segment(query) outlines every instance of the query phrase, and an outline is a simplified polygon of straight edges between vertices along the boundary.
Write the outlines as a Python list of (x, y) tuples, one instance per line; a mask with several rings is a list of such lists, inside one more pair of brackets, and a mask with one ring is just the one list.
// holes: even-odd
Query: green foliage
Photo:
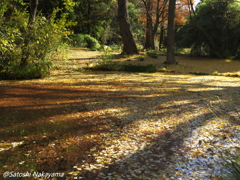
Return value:
[[(132, 27), (132, 31), (134, 32), (134, 35), (136, 42), (141, 43), (145, 42), (144, 41), (144, 37), (143, 34), (145, 33), (144, 30), (144, 23), (143, 23), (139, 21), (139, 18), (142, 14), (142, 8), (141, 3), (140, 3), (137, 1), (133, 1), (128, 3), (128, 9), (130, 22)], [(144, 49), (143, 48), (140, 44), (137, 44), (137, 48), (140, 50)]]
[(73, 46), (78, 47), (86, 47), (86, 43), (85, 38), (83, 34), (73, 34), (69, 35), (70, 40), (70, 44)]
[[(230, 0), (226, 1), (210, 0), (205, 0), (197, 6), (196, 14), (196, 18), (193, 17), (188, 19), (187, 23), (177, 32), (176, 38), (177, 46), (185, 48), (186, 47), (191, 47), (194, 53), (205, 54), (215, 57), (219, 57), (226, 58), (230, 57), (235, 58), (240, 58), (239, 48), (240, 50), (240, 20), (240, 13), (239, 11), (240, 7), (240, 3), (236, 1)], [(199, 26), (197, 27), (195, 23), (195, 19)]]
[(123, 71), (132, 72), (147, 72), (152, 73), (157, 71), (157, 69), (155, 65), (151, 65), (153, 64), (143, 66), (139, 65), (134, 65), (128, 64), (130, 65), (123, 65), (122, 69)]
[(215, 71), (211, 74), (214, 75), (218, 75), (219, 74), (218, 71)]
[[(56, 19), (57, 10), (52, 14), (51, 18), (47, 19), (39, 14), (36, 18), (34, 24), (28, 24), (29, 16), (28, 11), (22, 8), (18, 9), (4, 1), (0, 7), (0, 20), (1, 18), (0, 33), (0, 79), (28, 79), (44, 77), (45, 75), (49, 74), (49, 71), (52, 64), (51, 61), (55, 55), (59, 53), (58, 49), (61, 45), (62, 48), (62, 38), (70, 33), (67, 29), (68, 26), (72, 25), (71, 22), (67, 22), (66, 18), (68, 14), (62, 14), (62, 17), (60, 19)], [(10, 11), (10, 9), (13, 9), (9, 17), (5, 16), (6, 12)], [(22, 65), (23, 58), (26, 60), (26, 64)]]
[(8, 65), (8, 69), (6, 68), (0, 72), (0, 80), (13, 79), (31, 79), (40, 78), (44, 77), (49, 74), (49, 69), (50, 69), (52, 65), (51, 61), (41, 61), (38, 63), (30, 63), (25, 67), (20, 65), (20, 63), (14, 63), (9, 66)]
[(73, 16), (74, 18), (73, 20), (77, 22), (77, 24), (73, 29), (75, 34), (88, 34), (95, 37), (99, 40), (104, 41), (100, 43), (104, 43), (113, 35), (111, 30), (110, 25), (114, 16), (115, 7), (112, 7), (117, 3), (110, 0), (90, 0), (92, 1), (86, 0), (77, 0), (79, 3), (79, 5), (74, 7), (74, 12)]
[(147, 56), (153, 58), (158, 58), (158, 55), (154, 52), (147, 52)]
[(90, 48), (92, 50), (97, 50), (101, 47), (97, 40), (89, 35), (85, 35), (85, 40), (87, 44), (87, 48)]
[(94, 38), (87, 34), (83, 35), (84, 34), (73, 34), (69, 36), (71, 44), (74, 46), (79, 47), (86, 47), (91, 49), (92, 50), (99, 50), (101, 46), (98, 41)]

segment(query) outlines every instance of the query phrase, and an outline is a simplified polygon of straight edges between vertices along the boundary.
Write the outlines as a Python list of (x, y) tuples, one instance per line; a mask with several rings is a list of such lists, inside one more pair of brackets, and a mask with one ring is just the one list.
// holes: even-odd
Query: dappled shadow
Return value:
[[(120, 158), (120, 160), (109, 164), (109, 168), (105, 168), (92, 171), (86, 170), (79, 170), (79, 177), (87, 179), (95, 179), (101, 173), (119, 173), (123, 172), (130, 176), (135, 167), (130, 164), (137, 163), (142, 166), (147, 166), (146, 170), (140, 170), (140, 174), (144, 174), (150, 177), (158, 171), (166, 169), (171, 161), (171, 157), (182, 144), (184, 137), (191, 136), (192, 130), (202, 126), (204, 122), (214, 117), (218, 112), (214, 114), (210, 111), (206, 111), (202, 114), (194, 114), (204, 108), (207, 109), (207, 105), (213, 100), (216, 107), (221, 103), (217, 101), (219, 95), (224, 100), (223, 105), (229, 106), (229, 92), (239, 93), (239, 87), (212, 85), (207, 80), (201, 81), (186, 81), (180, 78), (163, 77), (159, 76), (159, 81), (155, 80), (151, 81), (151, 78), (157, 78), (153, 75), (148, 76), (140, 75), (135, 75), (131, 80), (131, 76), (124, 81), (119, 79), (110, 78), (111, 74), (104, 77), (100, 80), (93, 80), (102, 75), (95, 74), (87, 78), (89, 82), (80, 80), (68, 83), (63, 82), (58, 84), (51, 82), (51, 84), (37, 84), (7, 85), (0, 87), (1, 95), (0, 93), (1, 103), (0, 110), (1, 114), (0, 121), (1, 128), (0, 133), (1, 140), (8, 141), (14, 140), (19, 141), (23, 140), (25, 142), (18, 148), (22, 151), (30, 151), (35, 149), (34, 144), (36, 144), (41, 151), (45, 152), (44, 147), (49, 151), (52, 149), (64, 151), (64, 155), (68, 157), (57, 159), (57, 155), (53, 155), (52, 163), (49, 162), (50, 155), (41, 156), (42, 160), (37, 170), (49, 170), (49, 166), (56, 166), (50, 170), (67, 171), (72, 170), (74, 164), (81, 165), (85, 163), (94, 164), (96, 160), (90, 150), (94, 147), (104, 145), (106, 139), (100, 135), (106, 133), (111, 135), (118, 132), (120, 138), (127, 134), (128, 128), (149, 118), (154, 122), (160, 119), (164, 121), (176, 119), (176, 123), (169, 128), (154, 127), (159, 128), (159, 132), (155, 138), (145, 139), (148, 144), (142, 149), (138, 150), (124, 158)], [(187, 122), (177, 122), (186, 113), (193, 114)], [(179, 133), (188, 127), (189, 131), (183, 137), (179, 137)], [(67, 164), (63, 167), (57, 166), (57, 164)], [(81, 147), (83, 155), (79, 155)], [(75, 147), (68, 148), (70, 144)], [(67, 146), (65, 141), (70, 142)], [(51, 143), (55, 144), (51, 148)], [(88, 138), (92, 135), (94, 138)], [(31, 137), (29, 140), (25, 137)], [(70, 141), (71, 138), (75, 140)]]

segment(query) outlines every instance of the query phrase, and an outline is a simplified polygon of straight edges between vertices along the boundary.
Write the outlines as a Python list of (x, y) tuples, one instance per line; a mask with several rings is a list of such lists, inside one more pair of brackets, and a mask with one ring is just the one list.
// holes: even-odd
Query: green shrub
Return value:
[(148, 72), (152, 73), (157, 71), (157, 70), (156, 66), (152, 65), (153, 64), (143, 66), (139, 65), (134, 65), (128, 64), (130, 65), (123, 65), (122, 68), (123, 71), (132, 72)]
[(73, 46), (78, 47), (86, 47), (92, 50), (99, 50), (101, 46), (98, 41), (98, 40), (94, 38), (87, 34), (73, 34), (69, 36), (70, 40), (70, 42)]
[(51, 61), (45, 61), (47, 62), (42, 61), (38, 63), (27, 63), (29, 64), (25, 67), (20, 66), (20, 64), (18, 63), (12, 65), (7, 69), (1, 71), (0, 76), (0, 80), (14, 80), (31, 79), (42, 78), (48, 75), (49, 75), (49, 69), (50, 69), (52, 65)]
[(154, 52), (147, 52), (147, 55), (152, 58), (158, 58), (158, 55)]
[(100, 45), (98, 41), (94, 38), (89, 35), (86, 34), (84, 37), (85, 40), (87, 44), (87, 48), (89, 48), (93, 50), (97, 50), (100, 49), (101, 46)]
[(86, 47), (87, 45), (86, 46), (85, 36), (82, 34), (72, 34), (69, 36), (71, 45), (75, 47)]
[[(71, 24), (66, 21), (66, 14), (63, 14), (61, 18), (56, 18), (57, 11), (55, 11), (50, 19), (47, 19), (39, 14), (36, 18), (34, 24), (29, 24), (29, 13), (25, 9), (19, 10), (15, 9), (12, 13), (11, 18), (6, 18), (3, 14), (9, 10), (6, 5), (4, 10), (0, 5), (0, 14), (1, 24), (4, 24), (4, 26), (0, 25), (0, 79), (30, 79), (43, 77), (48, 74), (51, 66), (51, 62), (58, 52), (59, 46), (62, 46), (62, 38), (70, 33), (66, 29)], [(3, 2), (7, 4), (7, 1)]]

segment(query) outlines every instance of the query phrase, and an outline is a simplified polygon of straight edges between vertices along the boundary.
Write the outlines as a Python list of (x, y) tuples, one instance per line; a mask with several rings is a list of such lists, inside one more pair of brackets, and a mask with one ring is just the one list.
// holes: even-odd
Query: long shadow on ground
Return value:
[[(111, 83), (83, 82), (57, 85), (45, 85), (41, 84), (23, 85), (13, 85), (1, 86), (0, 91), (1, 105), (0, 109), (1, 115), (0, 120), (1, 124), (0, 135), (2, 141), (24, 141), (22, 145), (17, 147), (11, 154), (19, 153), (23, 154), (30, 151), (29, 159), (34, 165), (35, 170), (42, 171), (59, 171), (70, 172), (75, 164), (81, 165), (86, 163), (91, 164), (97, 163), (90, 150), (95, 147), (100, 147), (105, 144), (105, 139), (101, 134), (118, 132), (120, 136), (124, 136), (125, 130), (138, 122), (148, 121), (148, 114), (152, 114), (152, 121), (166, 121), (169, 117), (173, 121), (178, 119), (185, 111), (193, 114), (202, 109), (207, 109), (207, 104), (216, 99), (216, 95), (221, 95), (224, 100), (230, 92), (239, 93), (239, 87), (205, 85), (202, 83), (195, 83), (177, 84), (177, 82), (169, 81), (158, 86), (155, 83), (147, 82), (132, 81), (128, 83), (116, 81)], [(91, 171), (84, 169), (78, 171), (78, 176), (84, 179), (96, 179), (101, 172), (105, 174), (110, 173), (120, 174), (124, 173), (124, 177), (132, 177), (131, 172), (137, 169), (139, 176), (143, 175), (151, 177), (155, 174), (160, 177), (159, 173), (168, 167), (171, 160), (171, 156), (180, 148), (185, 137), (191, 136), (192, 130), (201, 126), (206, 121), (216, 116), (211, 111), (205, 111), (204, 113), (193, 116), (186, 122), (178, 122), (169, 129), (164, 130), (160, 128), (157, 137), (144, 140), (148, 143), (144, 148), (134, 152), (109, 165), (109, 167)], [(5, 170), (21, 169), (17, 163), (8, 150), (0, 153), (3, 164), (9, 159), (8, 167)], [(196, 88), (200, 87), (206, 90), (204, 92), (198, 91), (187, 91), (192, 87)], [(100, 85), (110, 86), (110, 89), (98, 90)], [(183, 137), (179, 137), (179, 133), (185, 129), (189, 131), (183, 135)], [(110, 111), (112, 108), (119, 109), (119, 113)], [(148, 88), (141, 92), (141, 87)], [(219, 90), (208, 90), (207, 89), (215, 88)], [(4, 157), (6, 154), (10, 157), (7, 159)], [(186, 101), (182, 104), (175, 103)], [(92, 87), (86, 87), (87, 83)], [(224, 105), (228, 106), (228, 100)], [(215, 106), (220, 104), (216, 101)], [(39, 160), (34, 159), (35, 165), (32, 158), (36, 158)], [(18, 155), (19, 159), (24, 158)], [(146, 167), (144, 170), (139, 167)], [(167, 108), (165, 104), (170, 104)], [(26, 166), (24, 169), (30, 169)], [(100, 151), (105, 149), (97, 149)], [(138, 167), (134, 167), (137, 163)]]

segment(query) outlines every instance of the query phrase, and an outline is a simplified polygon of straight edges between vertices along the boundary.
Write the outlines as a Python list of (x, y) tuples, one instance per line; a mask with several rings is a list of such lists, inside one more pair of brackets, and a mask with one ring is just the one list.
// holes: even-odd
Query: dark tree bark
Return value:
[(151, 16), (149, 16), (147, 15), (146, 31), (146, 37), (145, 44), (144, 48), (147, 49), (155, 49), (155, 45), (153, 31), (152, 20)]
[(152, 4), (151, 0), (146, 0), (148, 1), (143, 0), (144, 5), (146, 10), (146, 18), (147, 22), (146, 23), (146, 35), (145, 44), (144, 48), (147, 49), (155, 49), (154, 39), (153, 32), (153, 23), (151, 11), (152, 11)]
[(120, 28), (123, 44), (123, 54), (138, 54), (138, 52), (134, 39), (130, 23), (128, 13), (128, 0), (118, 0), (118, 20)]
[[(153, 1), (154, 0), (142, 0), (143, 3), (146, 11), (146, 20), (147, 18), (146, 27), (146, 34), (145, 45), (145, 49), (154, 49), (156, 48), (156, 44), (155, 42), (156, 36), (159, 26), (162, 21), (164, 21), (164, 11), (166, 7), (167, 3), (167, 0), (162, 0), (164, 1), (158, 0), (156, 1), (156, 5)], [(156, 7), (155, 12), (152, 12), (155, 5)], [(153, 15), (155, 16), (153, 19)]]
[(29, 18), (28, 27), (26, 31), (26, 35), (24, 40), (24, 44), (22, 48), (22, 54), (21, 63), (21, 67), (26, 67), (28, 65), (28, 61), (30, 54), (28, 47), (31, 42), (31, 26), (34, 25), (35, 20), (37, 12), (37, 8), (38, 6), (39, 0), (30, 0), (30, 14)]
[(175, 17), (175, 12), (176, 0), (170, 0), (169, 4), (168, 15), (168, 22), (167, 39), (167, 53), (166, 64), (172, 64), (176, 63), (174, 52), (174, 47), (175, 41), (174, 37), (175, 33), (175, 21), (174, 23)]

